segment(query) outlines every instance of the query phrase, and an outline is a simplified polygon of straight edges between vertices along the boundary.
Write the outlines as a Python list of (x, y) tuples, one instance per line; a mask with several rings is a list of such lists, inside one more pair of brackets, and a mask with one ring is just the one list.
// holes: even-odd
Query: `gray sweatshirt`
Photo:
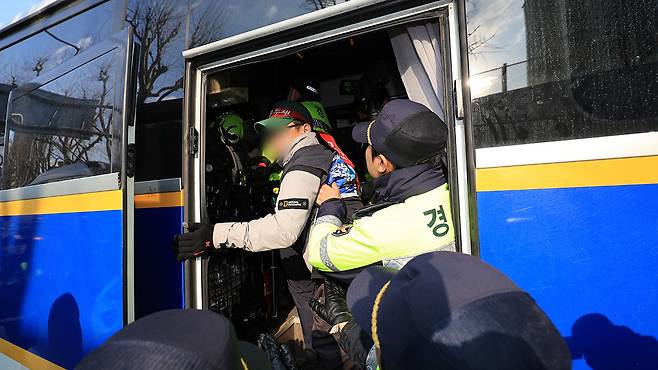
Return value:
[[(298, 138), (291, 146), (289, 152), (282, 160), (284, 175), (282, 179), (274, 213), (261, 218), (247, 222), (235, 222), (219, 223), (214, 226), (213, 242), (216, 247), (242, 248), (246, 250), (255, 252), (287, 248), (296, 244), (304, 232), (313, 214), (314, 206), (322, 179), (316, 171), (307, 170), (308, 166), (288, 166), (294, 163), (305, 162), (301, 160), (292, 160), (295, 154), (306, 155), (298, 152), (302, 149), (320, 144), (314, 133), (307, 133)], [(329, 152), (327, 167), (330, 166), (331, 155)]]

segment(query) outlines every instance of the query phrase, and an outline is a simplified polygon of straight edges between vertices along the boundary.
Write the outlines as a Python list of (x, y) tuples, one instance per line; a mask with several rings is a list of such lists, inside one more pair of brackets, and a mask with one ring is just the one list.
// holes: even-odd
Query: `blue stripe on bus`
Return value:
[(123, 326), (122, 219), (121, 210), (105, 211), (0, 217), (0, 315), (0, 336), (10, 342), (66, 368), (73, 367), (84, 355)]
[(604, 368), (628, 368), (630, 363), (658, 364), (654, 350), (657, 346), (658, 323), (658, 185), (627, 185), (621, 186), (482, 192), (478, 192), (478, 205), (481, 257), (506, 273), (533, 296), (554, 322), (562, 334), (566, 337), (575, 358), (574, 369), (587, 369), (586, 360), (596, 368), (596, 363), (608, 363)]
[(182, 232), (183, 207), (165, 207), (161, 208), (135, 208), (135, 314), (137, 318), (162, 310), (183, 307), (183, 265), (177, 261), (172, 249), (173, 236)]

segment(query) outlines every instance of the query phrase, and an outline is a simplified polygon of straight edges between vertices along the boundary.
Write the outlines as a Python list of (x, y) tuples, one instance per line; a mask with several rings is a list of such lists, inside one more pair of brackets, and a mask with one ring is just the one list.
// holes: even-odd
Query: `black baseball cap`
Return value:
[(558, 331), (529, 295), (503, 274), (477, 257), (454, 252), (441, 251), (424, 254), (413, 259), (399, 271), (382, 267), (371, 267), (358, 274), (348, 289), (347, 303), (356, 321), (369, 334), (380, 349), (383, 370), (444, 368), (451, 369), (516, 369), (543, 368), (562, 369), (570, 367), (571, 362), (567, 347)]
[(255, 123), (255, 130), (260, 133), (265, 130), (275, 130), (287, 126), (294, 121), (299, 121), (313, 126), (313, 119), (307, 108), (299, 102), (293, 101), (280, 101), (274, 104), (269, 114), (269, 118)]
[(374, 121), (359, 123), (353, 129), (352, 135), (354, 140), (363, 144), (369, 144), (379, 153), (383, 154), (397, 166), (402, 167), (412, 166), (423, 160), (439, 154), (444, 147), (448, 137), (447, 127), (440, 117), (423, 105), (406, 99), (395, 99), (385, 105)]
[(98, 348), (89, 354), (76, 368), (83, 370), (136, 370), (140, 369), (187, 370), (243, 370), (247, 368), (251, 370), (270, 370), (272, 367), (266, 355), (252, 344), (238, 341), (233, 325), (226, 317), (208, 310), (166, 310), (143, 317), (125, 327), (111, 337)]
[(305, 81), (297, 80), (290, 83), (290, 86), (288, 96), (288, 100), (303, 101), (320, 101), (320, 93), (318, 88), (319, 84), (309, 81)]

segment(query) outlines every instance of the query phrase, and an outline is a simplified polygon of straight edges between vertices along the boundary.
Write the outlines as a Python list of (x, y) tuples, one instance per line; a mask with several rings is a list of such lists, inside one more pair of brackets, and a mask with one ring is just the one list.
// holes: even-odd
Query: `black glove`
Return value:
[(338, 342), (343, 351), (349, 355), (356, 369), (366, 369), (366, 361), (368, 354), (374, 343), (371, 338), (353, 319), (344, 326), (340, 332)]
[(315, 299), (311, 299), (309, 303), (312, 310), (322, 319), (333, 326), (351, 320), (352, 316), (348, 309), (346, 301), (346, 293), (344, 289), (336, 283), (330, 280), (325, 280), (324, 285), (324, 305)]
[(213, 248), (213, 243), (212, 239), (214, 230), (213, 225), (198, 223), (188, 223), (188, 232), (174, 236), (173, 250), (177, 257), (178, 261), (193, 258), (200, 257), (210, 252)]
[(284, 344), (279, 345), (273, 337), (269, 334), (260, 334), (257, 344), (260, 349), (267, 355), (271, 362), (273, 370), (295, 370), (297, 369), (294, 357), (289, 347)]

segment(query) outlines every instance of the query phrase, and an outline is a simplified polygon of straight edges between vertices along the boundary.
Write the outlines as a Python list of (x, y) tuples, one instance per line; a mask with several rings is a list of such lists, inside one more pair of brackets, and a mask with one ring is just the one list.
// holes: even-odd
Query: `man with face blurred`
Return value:
[(313, 296), (315, 286), (311, 279), (311, 268), (304, 257), (307, 236), (315, 211), (316, 198), (321, 184), (328, 176), (334, 154), (319, 143), (312, 129), (313, 119), (308, 111), (301, 103), (289, 101), (275, 103), (268, 118), (255, 124), (256, 130), (264, 136), (264, 145), (277, 156), (276, 161), (283, 169), (279, 193), (276, 201), (275, 212), (264, 217), (247, 222), (226, 222), (213, 225), (194, 223), (188, 225), (189, 232), (178, 236), (174, 243), (174, 250), (180, 260), (202, 256), (214, 248), (239, 248), (254, 252), (279, 249), (283, 268), (288, 280), (288, 285), (299, 313), (306, 348), (310, 348), (313, 315), (308, 302)]

